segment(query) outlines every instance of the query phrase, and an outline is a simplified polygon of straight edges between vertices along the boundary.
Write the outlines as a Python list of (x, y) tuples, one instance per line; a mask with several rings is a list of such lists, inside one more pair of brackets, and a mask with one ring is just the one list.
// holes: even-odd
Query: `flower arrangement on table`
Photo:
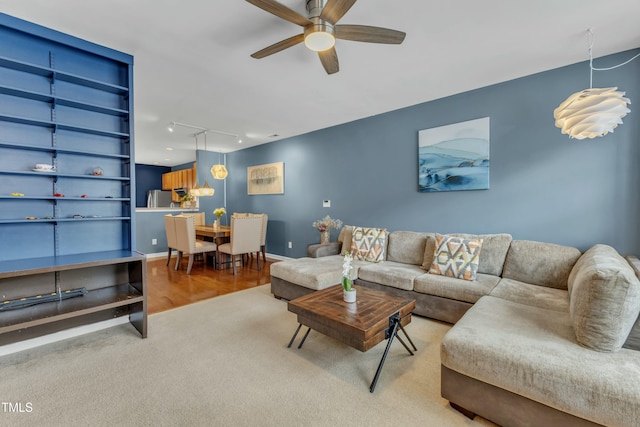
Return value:
[(352, 265), (353, 257), (349, 252), (346, 252), (344, 256), (343, 268), (342, 273), (342, 286), (344, 291), (351, 291), (353, 283), (353, 281), (350, 276), (351, 270), (353, 269)]
[(337, 219), (333, 219), (328, 215), (321, 219), (313, 222), (313, 227), (317, 229), (321, 234), (321, 244), (329, 243), (330, 239), (330, 230), (333, 228), (338, 229), (342, 227), (342, 221)]
[(223, 207), (221, 207), (214, 210), (213, 213), (216, 217), (217, 218), (216, 223), (217, 224), (218, 224), (221, 216), (226, 214), (226, 209)]

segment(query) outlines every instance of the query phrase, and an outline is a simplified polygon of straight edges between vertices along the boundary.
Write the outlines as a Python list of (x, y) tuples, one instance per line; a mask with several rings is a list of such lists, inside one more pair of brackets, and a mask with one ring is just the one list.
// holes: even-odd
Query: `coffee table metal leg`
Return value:
[[(298, 334), (303, 324), (299, 324), (289, 343), (287, 347), (290, 348)], [(300, 349), (304, 343), (310, 332), (311, 328), (308, 328), (300, 343), (298, 347), (298, 349)]]
[(377, 369), (376, 373), (372, 382), (370, 386), (370, 392), (373, 393), (375, 389), (377, 382), (381, 372), (389, 350), (394, 338), (397, 334), (398, 327), (399, 323), (399, 317), (394, 316), (390, 317), (390, 327), (387, 331), (388, 342), (384, 352)]
[(298, 349), (300, 349), (304, 343), (310, 332), (311, 328), (308, 328), (305, 334), (298, 347)]
[(302, 326), (302, 324), (299, 324), (289, 343), (287, 347), (290, 348), (296, 337), (300, 330)]
[(405, 336), (406, 337), (413, 348), (414, 351), (417, 351), (417, 349), (415, 345), (409, 336), (404, 328), (400, 322), (399, 324), (399, 328), (401, 329)]

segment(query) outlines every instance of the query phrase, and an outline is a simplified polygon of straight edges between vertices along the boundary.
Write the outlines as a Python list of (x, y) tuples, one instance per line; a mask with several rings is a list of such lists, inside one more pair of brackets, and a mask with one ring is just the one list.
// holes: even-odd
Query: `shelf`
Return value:
[(145, 297), (136, 289), (128, 283), (90, 291), (86, 295), (55, 302), (44, 303), (19, 309), (6, 311), (0, 310), (0, 334), (71, 318), (134, 304), (143, 303)]
[(73, 100), (52, 95), (35, 92), (4, 86), (0, 86), (0, 94), (4, 94), (39, 101), (80, 109), (121, 117), (129, 117), (129, 112), (125, 110), (107, 107)]
[(93, 201), (131, 201), (131, 198), (113, 197), (87, 197), (85, 198), (77, 196), (78, 197), (73, 197), (37, 196), (20, 196), (0, 195), (0, 199), (5, 200), (54, 200)]
[(106, 176), (97, 176), (85, 174), (67, 174), (55, 172), (44, 172), (24, 171), (20, 171), (0, 170), (0, 174), (12, 175), (33, 176), (44, 176), (68, 178), (94, 179), (103, 180), (130, 181), (130, 177)]
[(65, 149), (54, 147), (47, 147), (24, 144), (19, 144), (3, 142), (0, 142), (0, 148), (5, 148), (36, 151), (55, 153), (59, 153), (79, 155), (94, 157), (122, 159), (129, 159), (131, 156), (124, 154), (112, 154), (70, 149)]
[(139, 252), (124, 250), (114, 250), (116, 251), (91, 252), (69, 255), (43, 257), (4, 261), (0, 261), (0, 279), (10, 277), (14, 277), (44, 273), (77, 269), (137, 261), (146, 260), (145, 256)]
[(65, 72), (59, 70), (41, 66), (5, 57), (0, 56), (0, 66), (16, 70), (60, 80), (75, 84), (105, 91), (118, 94), (128, 94), (129, 90), (127, 87), (112, 84)]
[(21, 124), (29, 125), (52, 128), (55, 130), (66, 130), (75, 132), (86, 133), (103, 136), (122, 138), (129, 138), (129, 134), (121, 132), (109, 131), (66, 124), (55, 122), (22, 117), (3, 114), (0, 116), (0, 120)]
[(73, 218), (64, 218), (42, 219), (31, 220), (25, 219), (18, 219), (0, 220), (0, 224), (10, 224), (33, 223), (49, 223), (72, 222), (99, 221), (124, 220), (129, 220), (132, 218), (128, 217), (120, 216), (122, 217), (97, 217)]

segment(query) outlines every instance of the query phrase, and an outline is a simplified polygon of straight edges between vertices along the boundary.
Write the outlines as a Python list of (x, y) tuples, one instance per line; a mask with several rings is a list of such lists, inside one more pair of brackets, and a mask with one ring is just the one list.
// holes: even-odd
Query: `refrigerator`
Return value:
[(151, 208), (172, 207), (172, 191), (156, 190), (148, 190), (147, 195), (147, 208)]

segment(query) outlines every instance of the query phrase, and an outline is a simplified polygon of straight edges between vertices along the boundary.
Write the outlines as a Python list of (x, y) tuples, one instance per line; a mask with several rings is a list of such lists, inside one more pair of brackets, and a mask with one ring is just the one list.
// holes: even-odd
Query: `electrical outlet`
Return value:
[(331, 201), (329, 200), (323, 200), (323, 207), (331, 207)]
[(151, 244), (153, 245), (157, 245), (157, 239), (153, 238)]
[(292, 247), (292, 243), (290, 240), (288, 243), (288, 248), (291, 249)]

